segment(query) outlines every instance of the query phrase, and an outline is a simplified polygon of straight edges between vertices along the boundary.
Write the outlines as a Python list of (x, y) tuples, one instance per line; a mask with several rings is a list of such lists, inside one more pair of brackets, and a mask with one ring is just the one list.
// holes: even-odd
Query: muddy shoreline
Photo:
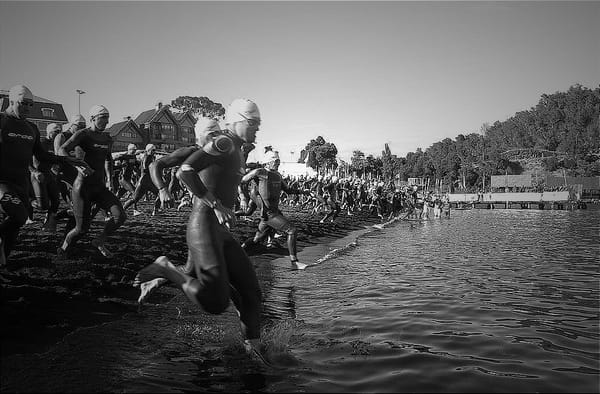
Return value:
[[(108, 243), (115, 256), (111, 259), (103, 258), (89, 243), (89, 236), (81, 242), (69, 259), (56, 259), (56, 249), (62, 239), (64, 223), (60, 223), (57, 234), (41, 233), (41, 216), (36, 214), (36, 222), (23, 228), (19, 242), (6, 267), (0, 268), (0, 279), (2, 283), (2, 312), (3, 316), (1, 349), (2, 367), (2, 392), (7, 386), (19, 390), (19, 383), (14, 381), (15, 365), (7, 366), (16, 359), (24, 360), (30, 355), (41, 354), (64, 339), (66, 335), (90, 327), (117, 320), (126, 314), (138, 312), (137, 298), (140, 290), (130, 286), (137, 271), (163, 253), (178, 263), (184, 263), (186, 256), (185, 229), (189, 208), (184, 208), (181, 213), (174, 210), (161, 213), (160, 220), (154, 220), (149, 214), (151, 209), (149, 203), (141, 203), (144, 214), (129, 220)], [(308, 246), (329, 242), (355, 231), (380, 222), (375, 216), (360, 212), (352, 216), (342, 215), (333, 223), (318, 223), (322, 216), (286, 207), (283, 211), (298, 228), (298, 251)], [(266, 264), (278, 258), (286, 256), (285, 239), (281, 238), (279, 248), (269, 249), (260, 245), (248, 251), (255, 266), (262, 286), (271, 280)], [(240, 220), (233, 231), (237, 239), (244, 240), (253, 235), (258, 221), (256, 214), (251, 221)], [(165, 287), (151, 295), (150, 302), (154, 304), (165, 304), (180, 294), (175, 288)], [(99, 231), (103, 218), (99, 214), (90, 231), (92, 235)], [(206, 322), (220, 321), (205, 315)]]

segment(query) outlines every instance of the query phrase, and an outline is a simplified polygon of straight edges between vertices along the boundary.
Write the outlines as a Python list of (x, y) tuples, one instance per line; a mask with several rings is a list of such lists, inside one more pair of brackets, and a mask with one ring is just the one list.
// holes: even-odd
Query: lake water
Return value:
[(231, 310), (208, 323), (198, 324), (198, 311), (176, 290), (168, 287), (159, 291), (176, 295), (117, 321), (75, 332), (50, 351), (38, 357), (34, 362), (52, 366), (60, 387), (69, 387), (127, 392), (187, 392), (191, 391), (258, 392), (598, 392), (600, 376), (599, 322), (600, 278), (600, 211), (469, 210), (452, 212), (451, 218), (425, 221), (400, 221), (379, 229), (366, 229), (328, 245), (316, 245), (303, 249), (298, 257), (305, 262), (320, 262), (304, 271), (290, 271), (287, 257), (257, 267), (265, 298), (263, 338), (274, 367), (266, 366), (246, 356), (241, 349), (235, 312)]
[[(265, 386), (268, 391), (425, 392), (598, 392), (600, 375), (599, 358), (600, 211), (467, 210), (453, 211), (451, 219), (439, 219), (422, 222), (399, 222), (384, 229), (363, 235), (354, 247), (300, 274), (281, 279), (280, 288), (292, 288), (287, 304), (295, 307), (285, 316), (294, 320), (295, 334), (290, 343), (290, 351), (298, 362), (298, 370), (289, 372), (286, 380)], [(267, 300), (267, 304), (284, 304), (281, 295)]]

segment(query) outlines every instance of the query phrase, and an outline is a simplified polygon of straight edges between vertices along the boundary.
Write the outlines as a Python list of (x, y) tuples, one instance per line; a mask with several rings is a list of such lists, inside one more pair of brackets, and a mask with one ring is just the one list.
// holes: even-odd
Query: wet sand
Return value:
[[(90, 236), (83, 239), (68, 259), (56, 259), (56, 249), (61, 242), (65, 223), (60, 223), (57, 234), (41, 233), (41, 216), (36, 214), (36, 222), (23, 228), (18, 245), (10, 257), (8, 267), (1, 267), (2, 294), (1, 391), (93, 391), (120, 390), (119, 382), (132, 377), (94, 369), (96, 364), (105, 365), (108, 357), (118, 366), (122, 349), (128, 349), (128, 360), (134, 354), (145, 360), (144, 349), (155, 349), (151, 342), (171, 333), (164, 333), (152, 338), (139, 333), (161, 330), (150, 316), (154, 313), (177, 313), (174, 317), (190, 319), (197, 342), (203, 344), (203, 349), (236, 347), (222, 343), (235, 336), (237, 317), (230, 307), (224, 315), (215, 316), (200, 312), (191, 306), (182, 312), (180, 305), (187, 305), (177, 289), (166, 285), (152, 294), (148, 300), (156, 309), (146, 307), (140, 311), (137, 304), (138, 290), (131, 285), (137, 272), (161, 254), (167, 255), (178, 265), (186, 260), (185, 229), (189, 209), (164, 211), (156, 221), (149, 215), (151, 208), (147, 202), (139, 205), (145, 214), (129, 218), (127, 223), (106, 243), (115, 256), (110, 259), (103, 258), (89, 243)], [(298, 251), (322, 244), (328, 244), (355, 231), (379, 222), (376, 216), (360, 212), (352, 216), (340, 215), (334, 223), (318, 223), (323, 214), (314, 215), (286, 207), (283, 212), (298, 227)], [(271, 263), (285, 264), (287, 250), (283, 236), (278, 240), (282, 247), (273, 249), (258, 245), (248, 251), (263, 289), (272, 286)], [(232, 231), (241, 242), (254, 234), (258, 220), (255, 213), (252, 223), (241, 219)], [(97, 234), (103, 224), (101, 213), (92, 225), (90, 234)], [(120, 319), (125, 315), (134, 317), (125, 321)], [(132, 350), (136, 343), (143, 346)], [(105, 338), (115, 338), (108, 344)]]

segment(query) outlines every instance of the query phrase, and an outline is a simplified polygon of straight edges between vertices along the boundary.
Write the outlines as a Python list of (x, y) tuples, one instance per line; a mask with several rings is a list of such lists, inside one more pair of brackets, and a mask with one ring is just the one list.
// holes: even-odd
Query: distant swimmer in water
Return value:
[(165, 256), (160, 256), (151, 264), (139, 271), (134, 281), (134, 287), (157, 278), (166, 278), (180, 288), (190, 301), (212, 314), (221, 314), (227, 309), (231, 299), (239, 313), (241, 330), (246, 349), (249, 353), (260, 354), (260, 316), (262, 296), (257, 277), (252, 264), (242, 247), (229, 230), (235, 218), (233, 210), (241, 177), (245, 174), (245, 160), (241, 147), (244, 142), (254, 143), (260, 123), (260, 113), (255, 103), (245, 99), (235, 99), (226, 110), (226, 130), (219, 132), (203, 147), (190, 155), (181, 165), (177, 176), (194, 195), (194, 204), (188, 221), (186, 238), (191, 261), (194, 267), (194, 276), (182, 272)]

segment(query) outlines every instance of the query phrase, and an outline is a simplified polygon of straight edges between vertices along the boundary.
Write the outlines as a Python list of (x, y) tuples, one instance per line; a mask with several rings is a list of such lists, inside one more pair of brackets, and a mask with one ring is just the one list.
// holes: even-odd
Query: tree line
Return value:
[[(479, 187), (488, 183), (490, 175), (520, 174), (527, 170), (549, 171), (564, 170), (567, 176), (600, 176), (600, 88), (590, 89), (578, 84), (570, 87), (568, 91), (542, 95), (537, 105), (527, 110), (519, 112), (505, 121), (484, 124), (478, 133), (460, 134), (454, 139), (446, 138), (433, 144), (424, 151), (420, 148), (404, 157), (393, 155), (386, 143), (380, 156), (366, 155), (360, 150), (354, 150), (350, 163), (345, 163), (349, 172), (361, 177), (366, 175), (388, 181), (392, 179), (405, 181), (409, 178), (428, 178), (432, 181), (464, 188)], [(333, 143), (326, 142), (321, 136), (307, 144), (300, 159), (316, 170), (337, 168), (335, 156), (338, 152)]]

